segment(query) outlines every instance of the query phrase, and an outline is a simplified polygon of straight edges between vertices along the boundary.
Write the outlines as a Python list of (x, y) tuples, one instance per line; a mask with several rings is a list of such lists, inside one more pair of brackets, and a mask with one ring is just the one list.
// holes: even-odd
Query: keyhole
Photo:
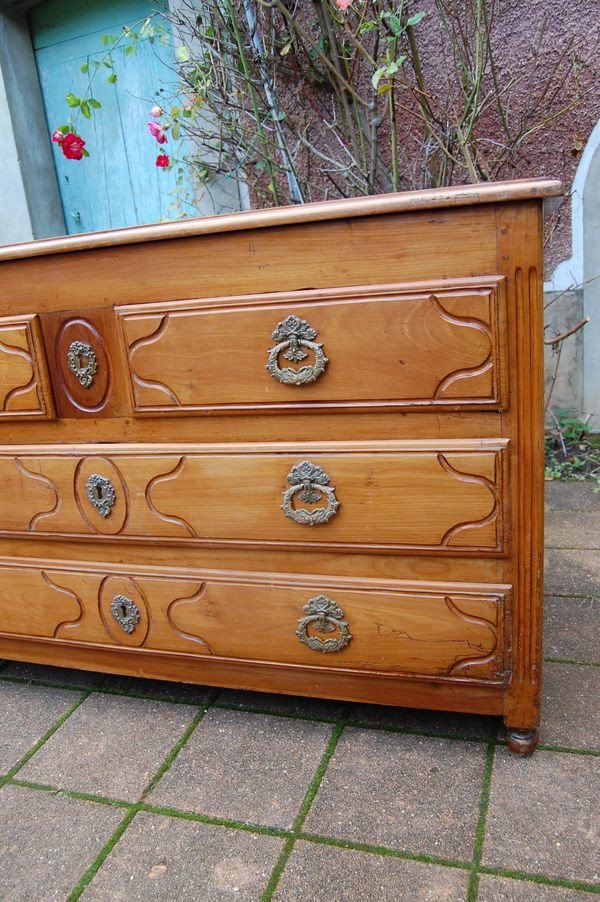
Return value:
[(122, 619), (125, 619), (127, 615), (127, 610), (124, 604), (120, 604), (120, 615)]

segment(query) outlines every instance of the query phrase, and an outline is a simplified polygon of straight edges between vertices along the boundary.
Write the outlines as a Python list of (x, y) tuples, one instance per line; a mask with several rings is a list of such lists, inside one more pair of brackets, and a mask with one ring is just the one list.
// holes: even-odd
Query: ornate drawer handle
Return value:
[(121, 627), (125, 633), (130, 634), (134, 632), (136, 626), (140, 621), (140, 615), (139, 608), (131, 599), (123, 595), (119, 594), (113, 597), (111, 605), (111, 612), (113, 617)]
[[(282, 383), (292, 385), (300, 385), (313, 382), (324, 372), (328, 359), (324, 354), (322, 344), (312, 341), (319, 334), (310, 326), (308, 322), (294, 315), (290, 315), (278, 324), (271, 337), (279, 343), (270, 350), (266, 367), (272, 376)], [(313, 352), (315, 356), (314, 365), (304, 365), (297, 369), (290, 367), (280, 368), (278, 361), (281, 353), (286, 360), (297, 363), (305, 360), (308, 354), (306, 349)]]
[(86, 491), (87, 497), (92, 505), (103, 518), (108, 517), (116, 500), (116, 492), (111, 482), (106, 478), (97, 474), (93, 474), (88, 477), (86, 484)]
[[(348, 628), (348, 624), (344, 619), (344, 613), (337, 603), (323, 594), (309, 600), (303, 609), (307, 616), (299, 619), (296, 634), (301, 642), (313, 650), (327, 653), (339, 651), (348, 645), (352, 638)], [(339, 630), (339, 637), (323, 639), (307, 633), (309, 626), (321, 633), (330, 633)]]
[[(318, 466), (308, 461), (303, 461), (293, 467), (287, 477), (291, 487), (284, 491), (281, 507), (287, 517), (300, 524), (312, 526), (328, 522), (335, 515), (340, 504), (335, 495), (335, 488), (329, 487), (330, 477)], [(327, 502), (326, 507), (312, 510), (293, 507), (293, 499), (297, 494), (300, 501), (316, 504), (323, 496)]]
[(70, 346), (67, 355), (67, 362), (69, 370), (76, 376), (83, 388), (90, 388), (93, 383), (98, 367), (96, 355), (90, 344), (79, 341), (73, 341)]

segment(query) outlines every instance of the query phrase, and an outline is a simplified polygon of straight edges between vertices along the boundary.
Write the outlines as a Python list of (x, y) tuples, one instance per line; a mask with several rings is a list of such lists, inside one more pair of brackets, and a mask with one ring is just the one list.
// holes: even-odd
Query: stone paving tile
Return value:
[(596, 496), (597, 502), (597, 508), (594, 512), (547, 511), (545, 515), (545, 544), (547, 548), (561, 548), (600, 549), (600, 494)]
[(137, 801), (141, 793), (172, 747), (180, 738), (196, 713), (196, 708), (184, 705), (174, 705), (164, 702), (97, 694), (92, 694), (33, 757), (19, 774), (20, 778), (33, 782), (130, 801)]
[(344, 711), (346, 706), (343, 702), (321, 699), (315, 699), (285, 695), (246, 691), (224, 690), (220, 693), (216, 706), (223, 705), (242, 709), (247, 708), (261, 709), (268, 713), (332, 720), (338, 719)]
[(6, 784), (0, 791), (0, 897), (11, 902), (31, 902), (35, 900), (64, 900), (83, 875), (124, 816), (124, 810)]
[(331, 725), (253, 713), (212, 708), (208, 711), (191, 738), (148, 799), (153, 804), (184, 809), (211, 816), (283, 828), (291, 827), (321, 759), (332, 731)]
[(28, 682), (36, 681), (74, 688), (80, 688), (84, 689), (102, 682), (103, 677), (102, 673), (27, 663), (23, 662), (9, 662), (7, 667), (3, 670), (1, 676), (15, 678)]
[(67, 690), (25, 685), (0, 681), (0, 774), (7, 773), (76, 701), (82, 693)]
[(551, 511), (555, 510), (576, 512), (583, 511), (598, 512), (600, 505), (600, 494), (594, 491), (595, 485), (592, 481), (546, 481), (545, 486), (546, 511)]
[(481, 875), (477, 902), (591, 902), (595, 898), (588, 893), (559, 887), (546, 886), (529, 881), (502, 878), (489, 875)]
[(166, 902), (170, 900), (178, 902), (205, 900), (212, 902), (234, 899), (244, 902), (260, 899), (283, 846), (283, 840), (274, 837), (195, 823), (188, 820), (161, 816), (142, 812), (138, 814), (115, 846), (83, 895), (85, 902)]
[(347, 728), (342, 735), (325, 775), (304, 827), (305, 831), (426, 854), (470, 860), (472, 855), (485, 753), (480, 744)]
[(492, 781), (483, 858), (484, 865), (563, 879), (593, 882), (600, 880), (600, 859), (598, 855), (600, 796), (600, 758), (539, 750), (530, 758), (519, 758), (504, 748), (497, 750)]
[(591, 550), (571, 550), (549, 549), (545, 555), (545, 563), (544, 584), (546, 594), (551, 595), (600, 597), (600, 552)]
[(487, 739), (495, 735), (498, 727), (498, 718), (447, 712), (442, 712), (382, 706), (356, 704), (352, 707), (349, 720), (353, 723), (370, 726), (437, 734), (444, 734), (471, 739)]
[(545, 744), (600, 751), (600, 719), (598, 715), (600, 708), (600, 667), (548, 664), (544, 667), (541, 742)]
[(300, 841), (295, 846), (273, 898), (277, 902), (357, 902), (449, 902), (465, 902), (470, 873), (461, 870), (371, 854)]
[(106, 675), (99, 689), (117, 693), (130, 694), (135, 696), (152, 697), (165, 701), (201, 705), (210, 699), (214, 693), (213, 689), (209, 687), (176, 682), (112, 675)]
[(549, 657), (581, 661), (593, 661), (600, 662), (600, 594), (595, 598), (579, 598), (548, 596), (545, 599), (544, 632), (544, 656)]

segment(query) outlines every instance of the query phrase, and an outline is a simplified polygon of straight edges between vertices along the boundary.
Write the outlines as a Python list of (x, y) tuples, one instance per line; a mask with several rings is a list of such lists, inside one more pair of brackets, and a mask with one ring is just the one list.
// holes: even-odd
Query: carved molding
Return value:
[(45, 419), (53, 417), (54, 412), (43, 345), (38, 318), (33, 315), (13, 318), (0, 318), (0, 418), (40, 418)]
[[(326, 314), (329, 303), (352, 302), (355, 295), (348, 289), (340, 299), (340, 290), (310, 291), (244, 298), (189, 302), (155, 303), (117, 309), (126, 348), (135, 412), (142, 414), (172, 413), (180, 415), (214, 411), (249, 412), (267, 409), (306, 410), (327, 409), (420, 408), (424, 406), (478, 409), (499, 409), (505, 402), (503, 385), (506, 351), (500, 343), (500, 308), (504, 301), (504, 281), (500, 278), (453, 280), (419, 291), (418, 286), (378, 286), (361, 288), (356, 296), (368, 308), (368, 302), (398, 302), (404, 305), (430, 305), (430, 321), (437, 319), (447, 324), (470, 359), (464, 366), (454, 367), (441, 375), (430, 390), (417, 397), (402, 397), (402, 371), (398, 372), (397, 389), (399, 397), (376, 397), (377, 385), (373, 384), (373, 395), (362, 399), (351, 396), (355, 373), (351, 345), (335, 361), (337, 370), (348, 368), (348, 395), (342, 398), (335, 394), (328, 399), (329, 376), (319, 380), (320, 393), (307, 395), (305, 390), (294, 391), (294, 397), (266, 395), (261, 375), (252, 369), (238, 374), (245, 386), (256, 383), (256, 398), (240, 401), (195, 399), (183, 375), (175, 385), (163, 363), (177, 354), (193, 358), (201, 334), (202, 322), (206, 317), (217, 316), (222, 320), (231, 314), (233, 335), (243, 326), (239, 317), (273, 304), (278, 315), (287, 308), (290, 312), (273, 333), (280, 343), (270, 350), (266, 368), (279, 382), (296, 386), (313, 383), (324, 372), (327, 361), (321, 346), (310, 339), (317, 334), (307, 322), (293, 313), (304, 304), (318, 304)], [(287, 353), (300, 360), (308, 351), (316, 356), (311, 366), (279, 369), (278, 358)], [(480, 360), (468, 354), (472, 342), (461, 336), (475, 332), (485, 339)], [(470, 300), (477, 315), (458, 315), (448, 308), (459, 299)], [(297, 320), (300, 337), (292, 348), (284, 325), (292, 320)], [(431, 359), (438, 364), (444, 359), (432, 338)], [(237, 372), (233, 366), (223, 370), (228, 376)], [(149, 333), (138, 337), (145, 324)], [(155, 356), (139, 353), (151, 349)]]

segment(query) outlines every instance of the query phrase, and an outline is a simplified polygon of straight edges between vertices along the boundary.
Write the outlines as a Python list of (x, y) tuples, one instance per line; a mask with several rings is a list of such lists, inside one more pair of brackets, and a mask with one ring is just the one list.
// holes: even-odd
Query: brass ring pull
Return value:
[[(340, 504), (335, 495), (335, 488), (329, 486), (330, 478), (320, 467), (308, 461), (304, 461), (293, 467), (287, 477), (291, 487), (284, 491), (281, 507), (287, 517), (299, 524), (312, 526), (326, 523), (335, 515)], [(293, 501), (296, 495), (300, 501), (315, 503), (324, 497), (327, 506), (310, 510), (303, 508), (294, 508)]]
[[(278, 324), (271, 337), (279, 343), (270, 350), (266, 367), (272, 376), (282, 383), (292, 385), (301, 385), (315, 381), (324, 372), (328, 359), (324, 354), (322, 344), (313, 342), (318, 333), (310, 326), (308, 322), (294, 315), (290, 315)], [(315, 359), (313, 365), (304, 365), (297, 369), (290, 367), (279, 368), (279, 355), (292, 362), (298, 363), (306, 359), (308, 355), (307, 351), (313, 352)]]
[[(301, 642), (313, 650), (327, 653), (340, 651), (349, 644), (352, 638), (348, 628), (348, 624), (344, 619), (344, 613), (337, 603), (323, 594), (309, 600), (303, 609), (307, 616), (299, 618), (296, 633)], [(339, 637), (323, 639), (308, 633), (309, 627), (321, 633), (331, 633), (339, 630)]]
[(116, 492), (111, 482), (106, 478), (97, 474), (93, 474), (88, 477), (86, 484), (86, 491), (87, 497), (92, 505), (103, 518), (108, 517), (116, 500)]
[(135, 603), (125, 595), (115, 595), (111, 604), (111, 612), (114, 619), (121, 627), (125, 633), (132, 634), (140, 620), (140, 614), (139, 609)]
[(96, 355), (92, 348), (89, 344), (79, 341), (73, 341), (70, 346), (67, 355), (67, 362), (69, 370), (73, 373), (84, 388), (90, 388), (93, 383), (98, 367)]

